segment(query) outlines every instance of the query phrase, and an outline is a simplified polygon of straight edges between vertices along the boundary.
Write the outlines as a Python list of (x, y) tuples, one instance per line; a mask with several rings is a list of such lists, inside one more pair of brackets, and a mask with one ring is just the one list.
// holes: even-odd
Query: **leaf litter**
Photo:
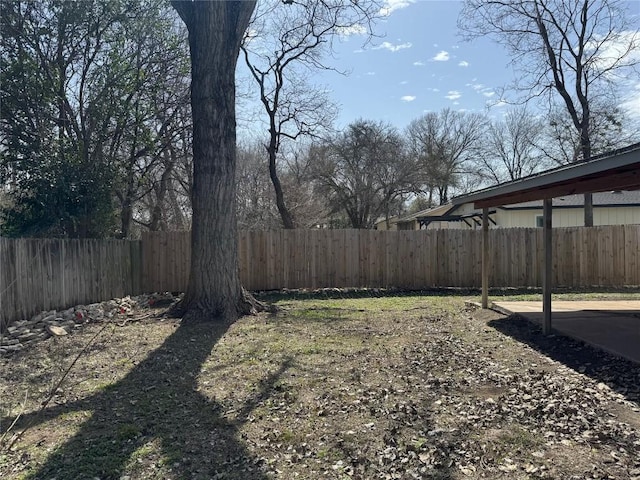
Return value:
[[(92, 436), (83, 429), (97, 406), (89, 401), (115, 389), (114, 425), (104, 424), (127, 463), (101, 463), (98, 471), (88, 449), (74, 452), (74, 472), (92, 472), (85, 478), (116, 479), (184, 478), (303, 479), (441, 479), (449, 478), (562, 479), (640, 479), (640, 367), (563, 337), (546, 338), (529, 322), (488, 311), (469, 311), (461, 297), (407, 296), (397, 297), (328, 299), (282, 297), (278, 313), (243, 318), (223, 333), (196, 371), (182, 371), (179, 351), (152, 357), (179, 327), (178, 322), (164, 317), (162, 309), (153, 309), (140, 320), (117, 324), (86, 351), (54, 398), (58, 410), (27, 431), (11, 449), (0, 453), (0, 477), (7, 479), (37, 478), (45, 472), (71, 472), (70, 467), (55, 455), (78, 435)], [(5, 429), (21, 410), (27, 416), (38, 409), (39, 402), (71, 356), (82, 349), (99, 326), (88, 324), (72, 335), (46, 340), (0, 361), (0, 411)], [(194, 395), (210, 413), (205, 418), (189, 397), (161, 385), (168, 368), (193, 382)], [(149, 374), (159, 379), (145, 382), (142, 392), (124, 381), (151, 357)], [(180, 350), (196, 349), (203, 336), (198, 329), (184, 337)], [(142, 408), (148, 408), (165, 433), (161, 442)], [(85, 410), (73, 410), (70, 406), (85, 401)]]

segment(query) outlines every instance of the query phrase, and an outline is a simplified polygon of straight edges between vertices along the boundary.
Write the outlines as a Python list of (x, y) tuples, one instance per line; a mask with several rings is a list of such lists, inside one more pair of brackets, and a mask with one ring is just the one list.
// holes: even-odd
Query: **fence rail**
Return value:
[[(238, 236), (241, 281), (249, 290), (266, 290), (287, 288), (362, 287), (380, 288), (477, 287), (481, 285), (481, 256), (482, 240), (480, 231), (451, 229), (423, 231), (316, 230), (242, 231)], [(141, 241), (99, 240), (0, 239), (0, 328), (12, 321), (30, 316), (42, 310), (63, 308), (77, 304), (95, 302), (126, 295), (157, 291), (184, 291), (188, 281), (190, 257), (189, 232), (144, 233)], [(571, 287), (605, 286), (612, 287), (640, 285), (640, 225), (559, 228), (553, 230), (553, 285)], [(490, 229), (490, 286), (540, 286), (543, 257), (542, 229)]]

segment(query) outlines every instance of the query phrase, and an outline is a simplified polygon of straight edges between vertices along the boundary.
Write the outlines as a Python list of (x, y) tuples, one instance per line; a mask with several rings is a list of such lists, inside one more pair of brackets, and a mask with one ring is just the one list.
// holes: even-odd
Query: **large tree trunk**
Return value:
[(188, 321), (209, 321), (232, 322), (240, 315), (250, 313), (255, 310), (256, 305), (243, 290), (239, 279), (235, 199), (236, 139), (235, 108), (235, 70), (242, 37), (255, 7), (255, 1), (172, 1), (173, 5), (188, 28), (192, 70), (191, 98), (193, 121), (193, 179), (192, 206), (193, 210), (191, 268), (188, 287), (184, 297), (176, 312)]

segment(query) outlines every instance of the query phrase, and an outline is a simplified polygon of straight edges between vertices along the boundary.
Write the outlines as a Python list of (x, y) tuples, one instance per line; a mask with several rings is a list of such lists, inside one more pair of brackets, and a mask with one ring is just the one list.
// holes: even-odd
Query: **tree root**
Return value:
[(230, 304), (229, 309), (221, 310), (202, 302), (189, 298), (185, 295), (183, 299), (174, 305), (167, 311), (166, 316), (173, 318), (181, 318), (184, 324), (213, 322), (221, 324), (230, 324), (236, 321), (240, 317), (248, 315), (256, 315), (261, 312), (277, 313), (277, 307), (258, 300), (248, 291), (242, 287), (242, 292), (234, 309)]
[(278, 310), (276, 306), (272, 304), (265, 303), (258, 300), (248, 291), (242, 287), (242, 296), (239, 303), (240, 303), (238, 310), (240, 315), (255, 315), (260, 312), (276, 313)]

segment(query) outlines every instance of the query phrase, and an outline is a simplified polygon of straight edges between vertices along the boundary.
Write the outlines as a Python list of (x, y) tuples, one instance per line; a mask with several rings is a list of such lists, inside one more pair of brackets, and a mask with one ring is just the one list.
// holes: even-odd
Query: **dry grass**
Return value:
[(185, 327), (162, 317), (162, 310), (143, 322), (109, 326), (81, 357), (52, 402), (41, 414), (37, 411), (56, 379), (101, 325), (92, 323), (73, 335), (45, 341), (0, 362), (1, 429), (7, 428), (18, 412), (25, 410), (11, 434), (30, 426), (10, 451), (0, 451), (0, 477), (4, 479), (256, 479), (564, 478), (640, 478), (640, 368), (562, 338), (544, 339), (536, 328), (523, 321), (489, 312), (467, 312), (462, 297), (406, 296), (380, 298), (313, 299), (276, 298), (280, 313), (244, 318), (227, 329), (202, 325)]

